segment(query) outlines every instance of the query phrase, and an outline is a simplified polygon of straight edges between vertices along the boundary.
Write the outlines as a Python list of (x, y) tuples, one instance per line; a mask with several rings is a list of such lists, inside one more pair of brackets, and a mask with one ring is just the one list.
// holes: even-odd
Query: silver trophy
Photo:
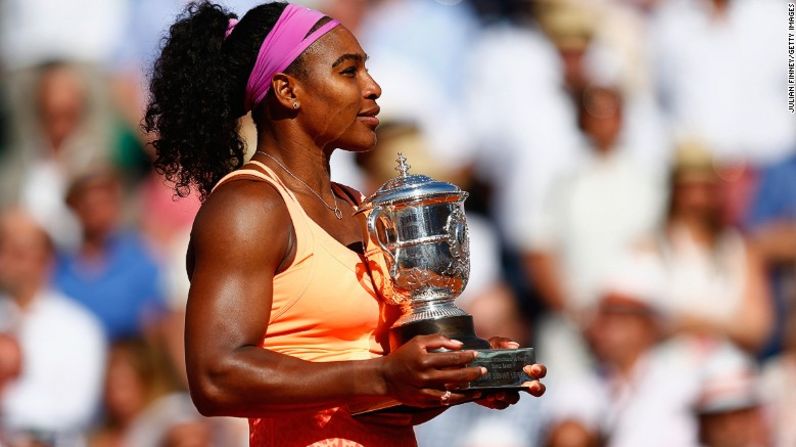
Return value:
[(366, 222), (369, 236), (378, 244), (388, 271), (389, 280), (384, 295), (389, 304), (399, 306), (401, 315), (389, 330), (390, 344), (392, 350), (416, 336), (438, 333), (465, 343), (463, 348), (478, 350), (479, 355), (473, 365), (485, 366), (489, 372), (476, 382), (471, 382), (468, 389), (517, 388), (530, 379), (521, 369), (534, 361), (533, 348), (511, 350), (491, 349), (489, 342), (475, 335), (472, 317), (453, 303), (467, 285), (470, 269), (469, 241), (464, 206), (468, 194), (453, 184), (434, 180), (424, 175), (410, 175), (406, 158), (399, 153), (396, 169), (400, 175), (388, 181), (363, 202), (359, 212), (369, 212)]

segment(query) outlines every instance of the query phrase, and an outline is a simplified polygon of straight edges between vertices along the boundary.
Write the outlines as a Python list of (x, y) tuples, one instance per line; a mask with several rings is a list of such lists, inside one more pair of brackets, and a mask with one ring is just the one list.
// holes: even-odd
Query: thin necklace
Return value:
[(283, 164), (275, 157), (261, 150), (257, 150), (256, 152), (265, 156), (271, 159), (293, 178), (301, 183), (321, 201), (328, 209), (332, 211), (337, 219), (340, 221), (343, 217), (342, 211), (339, 209), (337, 199), (333, 189), (330, 188), (334, 202), (334, 207), (330, 206), (319, 193), (318, 193), (309, 185), (300, 178), (294, 174)]

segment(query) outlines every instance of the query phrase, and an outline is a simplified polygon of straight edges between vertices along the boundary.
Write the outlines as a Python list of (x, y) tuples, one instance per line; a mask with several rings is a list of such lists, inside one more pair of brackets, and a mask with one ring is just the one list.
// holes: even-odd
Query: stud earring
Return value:
[(296, 102), (295, 102), (292, 104), (292, 108), (295, 110), (297, 110), (299, 108), (299, 104)]

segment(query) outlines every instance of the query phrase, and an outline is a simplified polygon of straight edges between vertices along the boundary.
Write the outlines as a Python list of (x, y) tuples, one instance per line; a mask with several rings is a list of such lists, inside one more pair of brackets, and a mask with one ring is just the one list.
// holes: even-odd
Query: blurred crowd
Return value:
[[(787, 111), (787, 2), (777, 0), (301, 0), (339, 19), (358, 36), (369, 57), (369, 70), (383, 88), (378, 148), (369, 154), (335, 153), (332, 178), (370, 193), (391, 176), (397, 152), (406, 154), (414, 172), (455, 183), (471, 193), (467, 205), (472, 267), (470, 284), (457, 303), (474, 316), (479, 336), (506, 335), (536, 349), (537, 360), (549, 366), (548, 392), (541, 400), (527, 396), (505, 412), (469, 404), (456, 407), (416, 429), (421, 447), (622, 446), (793, 447), (796, 443), (796, 118)], [(0, 447), (247, 446), (246, 420), (200, 417), (187, 395), (182, 346), (183, 316), (188, 287), (184, 261), (191, 222), (200, 204), (195, 194), (179, 200), (150, 165), (153, 154), (140, 127), (148, 74), (166, 29), (188, 2), (181, 0), (0, 0)], [(258, 1), (219, 0), (240, 16)], [(244, 118), (241, 132), (251, 137), (254, 127)]]

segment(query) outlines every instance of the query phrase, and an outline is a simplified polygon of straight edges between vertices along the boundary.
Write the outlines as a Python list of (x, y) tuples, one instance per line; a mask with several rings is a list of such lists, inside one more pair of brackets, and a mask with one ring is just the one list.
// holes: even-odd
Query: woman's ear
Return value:
[(271, 87), (277, 102), (285, 108), (290, 109), (297, 110), (300, 106), (297, 96), (297, 91), (299, 88), (295, 78), (285, 73), (276, 73), (273, 78)]

